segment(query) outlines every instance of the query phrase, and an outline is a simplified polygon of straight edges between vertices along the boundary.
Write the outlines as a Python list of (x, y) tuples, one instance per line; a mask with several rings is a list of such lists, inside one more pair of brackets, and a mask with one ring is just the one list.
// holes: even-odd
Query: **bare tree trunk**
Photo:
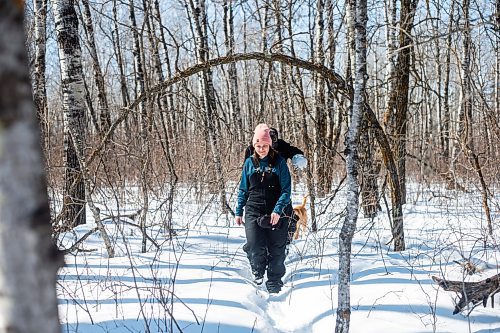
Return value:
[[(149, 135), (150, 121), (146, 104), (146, 100), (143, 100), (138, 106), (141, 118), (140, 125), (140, 161), (141, 165), (140, 176), (140, 184), (142, 199), (143, 200), (140, 221), (140, 226), (143, 237), (141, 251), (146, 252), (147, 239), (146, 234), (146, 226), (149, 207), (149, 196), (147, 176), (148, 174), (150, 162), (149, 141)], [(144, 94), (145, 88), (144, 69), (141, 54), (140, 39), (136, 22), (134, 0), (129, 0), (129, 14), (133, 37), (133, 45), (134, 65), (136, 85), (136, 93), (138, 96)]]
[[(329, 86), (327, 96), (327, 115), (328, 119), (327, 144), (328, 148), (333, 155), (329, 163), (333, 163), (340, 139), (343, 121), (343, 107), (341, 103), (335, 103), (337, 94), (337, 92)], [(334, 22), (333, 0), (326, 0), (325, 5), (328, 15), (327, 21), (328, 27), (327, 29), (328, 33), (328, 44), (329, 56), (328, 60), (330, 69), (335, 71), (335, 62), (337, 42), (339, 33), (341, 29), (340, 25), (335, 33), (333, 21)], [(331, 188), (332, 178), (330, 174), (328, 188)], [(338, 110), (334, 110), (336, 106)]]
[[(169, 87), (167, 94), (167, 126), (169, 138), (171, 140), (177, 137), (177, 133), (179, 133), (179, 130), (174, 109), (175, 108), (172, 87)], [(164, 51), (164, 55), (165, 67), (167, 71), (167, 78), (172, 78), (172, 73), (169, 48), (167, 44), (164, 32), (164, 27), (161, 18), (160, 8), (159, 1), (155, 0), (155, 20), (158, 22), (160, 35), (160, 40), (163, 46)], [(175, 152), (175, 146), (171, 146), (172, 152)]]
[(471, 62), (471, 49), (472, 45), (471, 34), (471, 30), (469, 14), (470, 0), (463, 0), (462, 5), (462, 11), (464, 23), (463, 32), (463, 52), (461, 64), (462, 73), (461, 94), (462, 99), (460, 104), (458, 128), (458, 137), (463, 150), (466, 149), (474, 150), (474, 144), (472, 132), (473, 128), (472, 111), (471, 68), (470, 70)]
[[(274, 116), (276, 120), (275, 126), (277, 126), (280, 133), (289, 133), (294, 130), (294, 110), (295, 112), (293, 95), (291, 91), (288, 77), (287, 68), (284, 64), (280, 64), (277, 70), (279, 71), (279, 80), (281, 93), (278, 95), (282, 100), (279, 108), (274, 108), (281, 112), (275, 112)], [(283, 21), (282, 0), (273, 0), (273, 7), (276, 24), (276, 41), (273, 49), (280, 53), (284, 53), (284, 34), (285, 26)], [(296, 178), (296, 173), (292, 171), (292, 176)], [(296, 136), (294, 132), (291, 137)]]
[[(330, 160), (327, 156), (327, 121), (325, 93), (325, 80), (318, 72), (315, 76), (315, 130), (316, 148), (314, 151), (314, 161), (315, 168), (314, 173), (317, 186), (317, 195), (321, 197), (329, 192), (330, 179), (328, 169)], [(324, 0), (317, 0), (316, 5), (315, 57), (315, 62), (324, 66), (325, 60), (324, 47), (323, 47), (325, 27), (324, 16)]]
[(86, 36), (90, 55), (92, 59), (95, 83), (96, 83), (98, 93), (97, 94), (98, 105), (99, 125), (98, 131), (103, 135), (104, 133), (108, 131), (111, 124), (111, 120), (104, 80), (97, 52), (97, 49), (95, 41), (91, 12), (88, 0), (82, 0), (83, 12), (84, 29)]
[[(449, 20), (446, 39), (445, 60), (445, 64), (443, 100), (443, 118), (442, 122), (443, 150), (443, 155), (447, 166), (450, 165), (451, 148), (450, 141), (451, 132), (450, 123), (451, 119), (450, 106), (450, 80), (451, 64), (452, 42), (452, 34), (455, 22), (454, 16), (456, 0), (451, 0), (449, 15)], [(455, 183), (452, 185), (456, 186), (456, 181), (453, 174), (448, 175), (449, 183)], [(450, 168), (452, 172), (452, 174), (454, 169)]]
[[(265, 109), (265, 105), (269, 83), (269, 76), (271, 71), (272, 65), (270, 64), (262, 64), (260, 67), (260, 71), (259, 80), (260, 84), (259, 89), (259, 106), (258, 111), (257, 122), (265, 122), (264, 115)], [(268, 50), (268, 43), (267, 43), (269, 23), (269, 6), (265, 3), (262, 9), (258, 6), (258, 1), (256, 1), (256, 5), (258, 9), (257, 12), (259, 16), (259, 20), (261, 25), (261, 51), (265, 54)], [(264, 13), (261, 13), (263, 9)]]
[(365, 218), (372, 218), (376, 216), (379, 209), (380, 211), (378, 186), (377, 182), (379, 169), (375, 163), (374, 152), (374, 148), (375, 146), (372, 134), (369, 127), (367, 118), (363, 117), (361, 121), (359, 149), (361, 175), (360, 173), (361, 189), (361, 194), (363, 214)]
[[(304, 152), (307, 156), (311, 156), (311, 150), (310, 146), (312, 143), (308, 135), (308, 130), (307, 115), (309, 112), (305, 97), (304, 89), (301, 74), (299, 70), (296, 68), (292, 70), (291, 79), (297, 93), (296, 93), (299, 97), (300, 116), (301, 126), (300, 125), (302, 140), (304, 144)], [(315, 204), (316, 196), (316, 192), (313, 175), (313, 163), (308, 163), (305, 171), (306, 175), (306, 181), (308, 193), (309, 193), (310, 201), (311, 230), (315, 233), (318, 229), (317, 224)], [(291, 1), (288, 8), (289, 17), (287, 23), (288, 36), (293, 36), (292, 22), (293, 4)], [(293, 57), (296, 57), (295, 47), (293, 38), (290, 43), (290, 50)]]
[(347, 212), (339, 237), (339, 272), (338, 301), (336, 325), (335, 330), (336, 333), (348, 333), (350, 325), (350, 287), (351, 265), (351, 250), (352, 240), (356, 227), (359, 205), (358, 167), (359, 163), (358, 154), (359, 134), (362, 118), (365, 111), (366, 82), (367, 72), (366, 64), (367, 44), (366, 36), (367, 14), (367, 4), (366, 0), (350, 0), (348, 3), (352, 16), (350, 25), (355, 27), (354, 38), (355, 36), (355, 52), (356, 56), (355, 79), (352, 108), (346, 145), (347, 156), (346, 161), (347, 180), (348, 186), (347, 202), (346, 206)]
[(460, 105), (458, 129), (458, 138), (460, 142), (461, 148), (478, 177), (480, 182), (481, 187), (483, 207), (487, 221), (488, 231), (491, 236), (493, 231), (491, 215), (488, 201), (489, 199), (489, 190), (486, 184), (480, 163), (479, 158), (475, 152), (474, 138), (473, 133), (473, 115), (472, 111), (473, 103), (473, 99), (471, 71), (471, 53), (472, 43), (470, 17), (469, 14), (470, 0), (463, 0), (462, 7), (464, 24), (463, 39), (463, 54), (461, 66), (462, 70), (462, 80), (461, 87), (462, 101)]
[[(170, 105), (171, 94), (161, 96), (159, 94), (156, 99), (159, 111), (159, 115), (152, 120), (155, 125), (156, 123), (156, 119), (160, 119), (161, 128), (164, 134), (164, 143), (160, 135), (160, 140), (167, 163), (167, 165), (169, 172), (169, 189), (167, 195), (167, 212), (166, 221), (164, 225), (164, 231), (171, 239), (173, 236), (172, 222), (173, 214), (173, 205), (175, 189), (178, 179), (173, 161), (173, 154), (172, 147), (170, 143), (168, 122), (169, 118), (168, 116)], [(152, 50), (152, 55), (156, 80), (159, 83), (164, 82), (164, 76), (160, 56), (160, 51), (153, 29), (153, 20), (150, 20), (151, 14), (147, 2), (143, 0), (144, 16), (148, 37)], [(167, 114), (166, 121), (164, 116), (165, 112)], [(159, 3), (157, 8), (159, 11)]]
[(46, 68), (46, 61), (45, 57), (46, 51), (46, 29), (47, 1), (45, 0), (33, 0), (35, 39), (34, 72), (33, 85), (33, 95), (35, 107), (41, 131), (42, 152), (48, 153), (49, 139), (48, 115), (45, 72)]
[(127, 86), (126, 80), (123, 60), (122, 53), (122, 48), (120, 40), (120, 35), (118, 22), (117, 11), (117, 0), (113, 0), (113, 16), (114, 30), (112, 31), (113, 37), (114, 49), (116, 56), (117, 63), (120, 75), (120, 88), (122, 100), (122, 105), (127, 106), (130, 102), (130, 98)]
[(395, 76), (391, 76), (395, 83), (393, 89), (389, 92), (388, 103), (384, 122), (392, 140), (392, 147), (398, 166), (398, 171), (399, 183), (401, 187), (402, 202), (406, 204), (406, 149), (408, 113), (409, 89), (409, 83), (411, 64), (411, 56), (413, 48), (412, 32), (415, 13), (418, 0), (401, 0), (401, 8), (399, 32), (399, 42), (397, 56), (397, 60), (394, 71)]
[(0, 332), (31, 332), (52, 333), (61, 331), (59, 323), (56, 290), (57, 271), (63, 264), (63, 257), (51, 240), (50, 216), (45, 175), (40, 143), (40, 134), (37, 127), (32, 97), (24, 32), (23, 17), (24, 12), (23, 3), (12, 1), (1, 1), (0, 6), (0, 68), (0, 81), (3, 85), (0, 89), (0, 122), (2, 126), (0, 133), (0, 236), (0, 291), (2, 298), (0, 313)]
[[(236, 135), (237, 142), (243, 142), (244, 139), (243, 134), (243, 128), (241, 116), (241, 110), (239, 102), (239, 96), (238, 79), (236, 66), (235, 62), (228, 65), (229, 86), (230, 108), (230, 118), (233, 124)], [(224, 0), (224, 23), (225, 41), (226, 53), (228, 56), (234, 53), (235, 45), (233, 16), (233, 6), (231, 0)]]
[[(64, 222), (69, 228), (86, 223), (86, 196), (81, 167), (77, 156), (84, 156), (83, 150), (85, 146), (85, 109), (83, 75), (81, 60), (81, 52), (78, 34), (78, 21), (73, 0), (54, 0), (53, 7), (59, 53), (62, 83), (64, 122), (65, 176), (64, 211), (65, 209)], [(77, 149), (82, 150), (77, 154)]]
[[(216, 177), (221, 207), (224, 212), (227, 212), (229, 207), (225, 193), (225, 184), (221, 161), (219, 145), (220, 143), (217, 139), (216, 112), (215, 93), (213, 85), (211, 68), (203, 71), (199, 81), (201, 93), (203, 94), (204, 104), (203, 106), (205, 123), (208, 133), (208, 138), (214, 167), (216, 171), (215, 177)], [(207, 19), (205, 9), (205, 0), (197, 0), (196, 7), (192, 0), (189, 1), (194, 20), (197, 45), (196, 49), (198, 62), (202, 63), (208, 60), (208, 44), (206, 31), (207, 29)]]

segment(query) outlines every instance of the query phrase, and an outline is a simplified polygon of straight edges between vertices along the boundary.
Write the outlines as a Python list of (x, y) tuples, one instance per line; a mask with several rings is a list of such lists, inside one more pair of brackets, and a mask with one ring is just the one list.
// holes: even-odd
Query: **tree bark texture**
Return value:
[(47, 0), (33, 0), (35, 45), (33, 83), (33, 97), (38, 118), (40, 124), (42, 148), (45, 151), (48, 145), (47, 141), (49, 137), (48, 116), (46, 86), (46, 56), (46, 28), (47, 6)]
[(394, 86), (392, 90), (388, 92), (388, 103), (384, 123), (391, 139), (391, 147), (394, 153), (397, 164), (397, 168), (402, 202), (406, 204), (406, 147), (408, 118), (409, 84), (411, 65), (411, 57), (413, 50), (412, 32), (415, 13), (418, 0), (401, 0), (401, 9), (399, 31), (399, 39), (396, 64), (395, 63), (394, 72), (391, 76)]
[(350, 7), (352, 22), (349, 23), (355, 28), (354, 33), (356, 61), (354, 87), (351, 113), (347, 137), (346, 148), (347, 157), (346, 158), (347, 184), (348, 189), (347, 198), (347, 213), (339, 237), (339, 244), (338, 303), (335, 333), (348, 333), (350, 325), (350, 288), (351, 266), (351, 253), (352, 239), (356, 228), (359, 206), (359, 185), (358, 181), (359, 159), (358, 152), (360, 127), (362, 118), (365, 111), (365, 105), (367, 69), (366, 65), (367, 53), (366, 27), (368, 18), (367, 15), (367, 4), (366, 0), (350, 0), (347, 5)]
[(21, 2), (8, 0), (0, 2), (0, 67), (0, 146), (0, 293), (1, 297), (0, 316), (0, 331), (17, 333), (28, 332), (54, 333), (60, 331), (57, 303), (56, 288), (57, 269), (63, 265), (63, 257), (52, 242), (51, 235), (50, 215), (44, 167), (40, 143), (40, 134), (36, 120), (36, 109), (33, 104), (25, 43), (23, 19), (24, 9)]
[(73, 0), (53, 0), (53, 7), (59, 55), (62, 85), (64, 125), (65, 175), (65, 192), (64, 197), (65, 225), (72, 227), (85, 224), (86, 214), (85, 202), (86, 197), (81, 168), (77, 155), (77, 149), (80, 156), (84, 156), (86, 132), (84, 89), (80, 47), (78, 31), (78, 21)]
[(476, 282), (450, 281), (433, 276), (432, 279), (435, 282), (446, 291), (453, 291), (460, 295), (459, 303), (456, 303), (453, 315), (463, 311), (471, 302), (474, 307), (482, 303), (484, 307), (487, 305), (488, 298), (491, 298), (492, 306), (493, 308), (493, 296), (500, 291), (500, 273), (484, 280)]

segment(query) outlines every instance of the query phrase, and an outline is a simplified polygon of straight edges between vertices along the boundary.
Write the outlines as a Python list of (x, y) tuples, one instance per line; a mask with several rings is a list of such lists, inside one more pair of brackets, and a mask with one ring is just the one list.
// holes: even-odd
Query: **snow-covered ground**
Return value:
[[(290, 246), (283, 289), (278, 295), (269, 295), (263, 286), (254, 286), (247, 260), (242, 248), (245, 241), (244, 230), (219, 213), (215, 202), (209, 203), (209, 195), (197, 199), (195, 194), (178, 195), (179, 200), (174, 207), (177, 235), (172, 242), (164, 237), (161, 227), (164, 205), (151, 211), (150, 235), (159, 244), (158, 248), (148, 241), (148, 252), (141, 253), (141, 231), (126, 223), (105, 222), (105, 226), (115, 242), (117, 257), (109, 259), (98, 233), (92, 234), (80, 248), (93, 251), (66, 255), (66, 266), (59, 271), (58, 281), (59, 312), (64, 332), (272, 332), (334, 332), (337, 303), (338, 235), (343, 221), (344, 198), (340, 193), (327, 208), (328, 198), (319, 203), (319, 232), (310, 232)], [(428, 332), (500, 332), (500, 310), (499, 297), (495, 297), (495, 308), (479, 306), (469, 313), (452, 315), (456, 294), (441, 289), (430, 279), (433, 275), (453, 280), (477, 281), (499, 273), (500, 259), (500, 213), (498, 209), (498, 197), (494, 199), (493, 214), (495, 237), (487, 237), (486, 222), (481, 207), (480, 196), (450, 193), (438, 188), (423, 190), (415, 185), (409, 192), (404, 214), (406, 250), (400, 253), (391, 251), (389, 218), (385, 208), (374, 221), (360, 217), (352, 248), (351, 320), (350, 333), (387, 332), (407, 333)], [(61, 236), (61, 247), (68, 247), (94, 226), (90, 219), (88, 224)], [(479, 274), (467, 275), (455, 261), (463, 262), (464, 258), (472, 260), (479, 269)], [(303, 192), (295, 192), (293, 198), (296, 205), (302, 201)], [(138, 206), (124, 204), (130, 214)], [(107, 208), (112, 209), (112, 203), (106, 203)]]

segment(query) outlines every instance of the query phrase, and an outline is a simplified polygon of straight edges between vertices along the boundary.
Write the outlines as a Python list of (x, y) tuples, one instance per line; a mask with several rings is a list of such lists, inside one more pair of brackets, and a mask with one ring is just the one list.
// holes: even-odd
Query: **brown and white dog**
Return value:
[(297, 220), (297, 224), (295, 232), (293, 237), (296, 241), (299, 237), (301, 227), (304, 234), (307, 228), (307, 215), (306, 204), (308, 195), (306, 195), (303, 199), (303, 200), (302, 204), (295, 207), (293, 207), (294, 218), (298, 219)]

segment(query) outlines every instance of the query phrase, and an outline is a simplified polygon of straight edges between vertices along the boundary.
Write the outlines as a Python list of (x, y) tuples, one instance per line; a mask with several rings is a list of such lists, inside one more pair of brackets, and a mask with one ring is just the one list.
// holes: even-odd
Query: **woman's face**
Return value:
[(261, 159), (267, 156), (268, 152), (269, 154), (270, 147), (268, 144), (264, 144), (258, 143), (254, 146), (256, 152)]

